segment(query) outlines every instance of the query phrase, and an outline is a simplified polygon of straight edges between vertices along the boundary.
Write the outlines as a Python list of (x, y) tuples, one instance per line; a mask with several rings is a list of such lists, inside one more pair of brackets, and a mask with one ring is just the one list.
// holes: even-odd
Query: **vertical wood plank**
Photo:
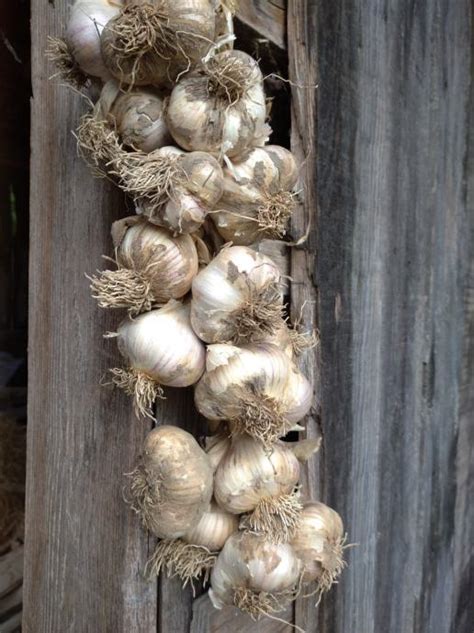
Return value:
[(145, 582), (141, 573), (148, 555), (148, 541), (132, 512), (127, 510), (122, 499), (123, 474), (131, 470), (149, 426), (134, 419), (126, 396), (98, 385), (107, 368), (121, 362), (113, 341), (104, 341), (101, 334), (115, 328), (121, 316), (98, 309), (90, 295), (84, 273), (102, 266), (101, 254), (112, 251), (109, 233), (111, 222), (126, 213), (123, 197), (104, 182), (95, 180), (76, 154), (72, 132), (85, 105), (77, 95), (47, 80), (52, 69), (47, 68), (44, 56), (47, 34), (61, 34), (66, 21), (67, 3), (48, 3), (32, 0), (32, 67), (31, 192), (28, 443), (25, 586), (23, 630), (27, 633), (143, 632), (156, 633), (157, 584)]
[[(324, 489), (328, 502), (342, 512), (352, 540), (360, 544), (349, 553), (350, 564), (339, 584), (324, 601), (321, 633), (400, 631), (407, 633), (469, 633), (474, 617), (472, 600), (468, 599), (473, 547), (472, 492), (473, 459), (467, 436), (472, 430), (472, 273), (468, 260), (473, 244), (472, 156), (466, 161), (469, 131), (472, 29), (471, 2), (442, 0), (427, 2), (349, 2), (318, 0), (319, 69), (317, 166), (319, 215), (318, 274), (322, 352), (322, 418), (324, 441)], [(472, 184), (466, 197), (466, 179)]]
[[(291, 315), (293, 323), (299, 321), (302, 331), (318, 331), (318, 291), (316, 283), (317, 228), (316, 169), (316, 100), (317, 66), (316, 11), (313, 3), (290, 0), (287, 9), (289, 78), (292, 83), (291, 124), (291, 149), (301, 167), (301, 174), (299, 183), (301, 203), (292, 218), (291, 232), (294, 242), (308, 236), (300, 245), (292, 248), (291, 255)], [(319, 346), (304, 353), (300, 358), (300, 366), (306, 376), (313, 382), (315, 389), (313, 408), (304, 422), (306, 429), (302, 436), (313, 438), (321, 437), (320, 418), (320, 362)], [(321, 499), (320, 479), (322, 451), (309, 461), (303, 470), (301, 481), (303, 498), (308, 499)], [(295, 624), (305, 631), (314, 630), (316, 619), (316, 598), (300, 598), (296, 601), (294, 612)]]

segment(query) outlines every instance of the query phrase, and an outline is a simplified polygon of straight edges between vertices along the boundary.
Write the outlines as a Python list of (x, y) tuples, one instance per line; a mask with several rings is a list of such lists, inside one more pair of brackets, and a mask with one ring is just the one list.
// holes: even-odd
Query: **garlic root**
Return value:
[(83, 72), (74, 57), (69, 43), (63, 38), (48, 37), (48, 47), (46, 51), (46, 56), (55, 66), (57, 70), (53, 77), (59, 76), (63, 81), (79, 91), (86, 85), (89, 80), (87, 75)]
[(97, 299), (99, 306), (103, 308), (126, 308), (132, 316), (141, 312), (151, 310), (155, 303), (154, 298), (150, 290), (150, 284), (144, 276), (137, 271), (124, 268), (119, 266), (117, 270), (105, 270), (100, 272), (99, 275), (89, 277), (91, 284), (90, 286), (93, 298)]
[(92, 168), (95, 175), (102, 177), (107, 176), (106, 166), (110, 164), (115, 158), (125, 152), (122, 148), (117, 134), (108, 122), (102, 119), (96, 108), (91, 112), (86, 114), (81, 117), (79, 126), (76, 130), (76, 136), (78, 152), (88, 165)]
[(145, 570), (146, 575), (150, 578), (159, 575), (160, 571), (165, 570), (168, 577), (173, 577), (177, 576), (183, 581), (183, 589), (189, 582), (194, 589), (193, 583), (198, 580), (204, 575), (203, 581), (205, 585), (209, 580), (210, 572), (215, 563), (217, 556), (217, 552), (212, 552), (204, 546), (191, 544), (187, 543), (180, 539), (175, 539), (171, 540), (163, 540), (158, 543), (152, 556), (147, 563)]
[(127, 370), (122, 368), (112, 368), (110, 371), (112, 375), (112, 383), (123, 391), (128, 395), (133, 397), (133, 404), (135, 413), (138, 417), (142, 416), (155, 420), (153, 413), (153, 406), (156, 398), (165, 399), (164, 392), (161, 386), (144, 373), (132, 368)]
[(250, 616), (255, 621), (264, 616), (270, 616), (275, 613), (279, 613), (285, 609), (288, 605), (298, 597), (301, 589), (291, 589), (273, 593), (261, 591), (257, 592), (246, 587), (236, 587), (234, 590), (233, 601), (233, 605)]
[(260, 441), (265, 447), (270, 448), (279, 438), (284, 436), (290, 430), (293, 425), (287, 420), (283, 412), (283, 408), (277, 400), (260, 392), (254, 393), (250, 392), (243, 392), (240, 398), (241, 406), (240, 413), (235, 417), (229, 419), (230, 429), (232, 436), (248, 435)]
[(296, 205), (294, 196), (291, 192), (281, 191), (274, 194), (266, 193), (262, 193), (262, 203), (258, 206), (256, 220), (259, 231), (264, 233), (267, 238), (279, 238), (285, 235), (289, 219), (292, 215)]
[(229, 315), (228, 324), (228, 333), (224, 340), (216, 342), (226, 342), (230, 341), (237, 344), (244, 342), (251, 342), (259, 340), (266, 335), (274, 333), (281, 321), (283, 310), (283, 306), (281, 302), (281, 292), (278, 283), (269, 283), (265, 288), (258, 288), (248, 279), (248, 293), (241, 306)]
[(276, 497), (265, 497), (261, 499), (252, 513), (248, 515), (243, 516), (240, 523), (240, 528), (253, 532), (265, 534), (268, 539), (275, 543), (286, 543), (294, 536), (300, 522), (301, 513), (303, 506), (300, 500), (300, 495), (298, 491), (294, 491), (289, 494), (283, 494)]

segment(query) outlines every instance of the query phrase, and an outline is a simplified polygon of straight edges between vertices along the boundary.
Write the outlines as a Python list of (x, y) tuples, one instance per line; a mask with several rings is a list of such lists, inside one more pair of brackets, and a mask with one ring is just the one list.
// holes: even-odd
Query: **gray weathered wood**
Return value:
[(292, 610), (291, 606), (278, 615), (279, 620), (268, 618), (262, 618), (257, 622), (253, 620), (247, 615), (232, 607), (227, 607), (221, 610), (214, 609), (207, 594), (199, 597), (193, 604), (193, 618), (191, 624), (190, 633), (228, 633), (232, 632), (245, 633), (289, 633), (294, 630), (288, 623), (292, 621)]
[(31, 145), (31, 201), (29, 331), (29, 381), (27, 499), (23, 630), (27, 633), (104, 632), (156, 631), (157, 607), (157, 585), (143, 581), (142, 571), (148, 555), (148, 542), (132, 512), (126, 509), (122, 498), (123, 474), (131, 470), (149, 425), (134, 418), (127, 396), (98, 385), (107, 368), (121, 362), (113, 341), (104, 341), (101, 334), (116, 327), (120, 315), (99, 310), (90, 296), (84, 273), (102, 266), (101, 254), (111, 252), (109, 232), (112, 221), (127, 213), (122, 196), (104, 182), (95, 180), (77, 156), (72, 131), (85, 107), (78, 95), (48, 80), (51, 70), (44, 58), (47, 34), (60, 34), (66, 19), (67, 2), (53, 3), (32, 1), (32, 68), (33, 84)]
[[(299, 186), (301, 202), (292, 218), (291, 230), (293, 241), (303, 240), (301, 244), (292, 248), (291, 257), (291, 314), (293, 322), (299, 322), (302, 331), (317, 331), (317, 306), (318, 296), (315, 281), (315, 268), (317, 233), (317, 217), (315, 159), (316, 155), (316, 94), (317, 70), (315, 10), (311, 3), (290, 0), (287, 7), (289, 77), (292, 82), (291, 127), (291, 148), (301, 168)], [(300, 359), (300, 365), (304, 373), (313, 383), (315, 391), (312, 411), (305, 421), (305, 437), (316, 438), (321, 436), (319, 416), (320, 394), (319, 346), (304, 353)], [(309, 460), (302, 473), (302, 494), (305, 499), (320, 499), (319, 471), (323, 450)], [(295, 624), (304, 630), (313, 631), (316, 618), (315, 598), (300, 598), (296, 601), (294, 612)], [(313, 586), (306, 592), (311, 593)]]
[(237, 17), (245, 24), (251, 27), (265, 38), (283, 49), (286, 45), (286, 35), (285, 4), (284, 0), (239, 0), (238, 4)]
[(349, 565), (340, 583), (323, 602), (319, 632), (471, 633), (474, 620), (472, 572), (474, 538), (472, 432), (474, 404), (473, 365), (473, 192), (471, 62), (472, 39), (471, 4), (468, 0), (433, 0), (429, 2), (320, 0), (316, 3), (319, 76), (317, 144), (319, 235), (317, 246), (317, 282), (319, 287), (322, 358), (322, 425), (324, 441), (324, 497), (342, 513), (351, 541), (359, 544), (348, 553)]

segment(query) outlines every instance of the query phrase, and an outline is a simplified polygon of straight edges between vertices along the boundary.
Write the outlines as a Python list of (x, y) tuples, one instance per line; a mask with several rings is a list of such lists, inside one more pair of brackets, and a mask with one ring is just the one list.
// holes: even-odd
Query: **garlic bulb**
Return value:
[(303, 582), (317, 581), (319, 590), (323, 592), (329, 590), (340, 574), (345, 565), (343, 558), (344, 530), (342, 521), (338, 513), (321, 502), (309, 502), (304, 505), (298, 529), (291, 542), (293, 549), (304, 565)]
[(204, 221), (209, 209), (216, 204), (222, 193), (222, 169), (213, 157), (202, 152), (185, 153), (174, 148), (164, 147), (148, 154), (137, 152), (131, 152), (121, 156), (112, 172), (120, 178), (122, 188), (133, 196), (137, 203), (137, 212), (146, 215), (150, 222), (163, 226), (177, 233), (190, 233), (196, 231)]
[(122, 4), (121, 0), (76, 0), (72, 7), (66, 34), (66, 39), (72, 55), (83, 72), (89, 75), (106, 80), (110, 75), (102, 59), (100, 37), (105, 26), (109, 21), (119, 14)]
[(257, 240), (265, 238), (279, 238), (285, 235), (289, 219), (295, 207), (294, 189), (298, 176), (297, 166), (292, 153), (282, 147), (269, 145), (261, 148), (254, 148), (224, 169), (224, 191), (217, 210), (211, 216), (219, 232), (226, 241), (231, 241), (235, 244), (249, 245)]
[(164, 308), (144, 313), (133, 319), (127, 318), (120, 325), (116, 334), (119, 350), (128, 362), (128, 369), (115, 368), (111, 370), (113, 383), (134, 398), (134, 405), (137, 415), (144, 415), (153, 419), (152, 407), (156, 397), (163, 397), (162, 385), (176, 387), (184, 387), (194, 384), (202, 375), (205, 364), (205, 350), (203, 345), (194, 333), (189, 323), (189, 306), (176, 301), (170, 301)]
[(196, 526), (186, 533), (182, 538), (185, 542), (206, 548), (210, 551), (215, 552), (220, 550), (232, 533), (238, 529), (238, 518), (233, 514), (226, 511), (213, 500), (208, 509), (204, 512)]
[(102, 56), (110, 73), (122, 83), (134, 85), (166, 85), (175, 80), (177, 75), (203, 56), (212, 44), (215, 36), (215, 15), (212, 0), (134, 0), (127, 3), (118, 16), (108, 23), (102, 34), (101, 41)]
[(259, 440), (268, 446), (284, 435), (307, 414), (311, 406), (313, 394), (311, 385), (283, 351), (271, 344), (258, 343), (239, 347), (215, 344), (208, 347), (206, 362), (206, 371), (195, 388), (195, 403), (200, 413), (212, 420), (227, 420), (234, 436), (245, 433)]
[(131, 315), (150, 310), (157, 305), (184, 296), (190, 289), (192, 280), (198, 271), (198, 255), (194, 241), (188, 234), (175, 237), (167, 230), (156, 226), (136, 216), (114, 222), (112, 229), (112, 235), (116, 252), (118, 270), (104, 270), (97, 276), (90, 277), (93, 297), (97, 299), (100, 307), (127, 308)]
[(233, 439), (231, 448), (226, 453), (219, 464), (215, 476), (214, 495), (221, 507), (233, 514), (252, 513), (242, 521), (242, 527), (248, 528), (253, 532), (264, 533), (267, 538), (275, 542), (287, 542), (294, 535), (302, 508), (298, 493), (295, 489), (300, 475), (300, 465), (290, 446), (283, 442), (274, 443), (270, 450), (265, 450), (261, 443), (246, 435)]
[(210, 571), (215, 563), (218, 551), (222, 548), (229, 536), (238, 529), (238, 518), (220, 508), (215, 502), (211, 501), (210, 505), (193, 528), (179, 539), (165, 540), (158, 543), (153, 555), (147, 564), (147, 576), (158, 575), (163, 568), (169, 577), (179, 576), (185, 587), (189, 581), (192, 586), (194, 581), (204, 574), (204, 584), (208, 581)]
[(217, 54), (200, 67), (181, 78), (171, 93), (166, 115), (168, 127), (176, 143), (186, 150), (201, 150), (218, 155), (236, 156), (248, 148), (264, 144), (269, 134), (269, 127), (265, 124), (266, 106), (262, 75), (257, 62), (243, 51), (226, 51)]
[(211, 574), (211, 585), (209, 596), (214, 607), (220, 609), (226, 606), (234, 606), (246, 612), (256, 620), (263, 615), (270, 615), (282, 611), (298, 594), (301, 571), (301, 563), (295, 555), (290, 545), (271, 543), (262, 536), (244, 532), (236, 532), (226, 542), (218, 557)]
[(146, 528), (159, 538), (178, 538), (185, 534), (197, 524), (206, 511), (212, 495), (212, 471), (208, 458), (191, 434), (178, 427), (165, 425), (156, 428), (149, 433), (146, 439), (142, 456), (136, 469), (130, 474), (131, 482), (130, 486), (131, 506), (139, 516)]
[(199, 229), (203, 223), (209, 210), (215, 206), (222, 194), (223, 182), (222, 169), (215, 158), (203, 152), (186, 153), (179, 149), (171, 146), (164, 146), (149, 152), (139, 150), (127, 151), (122, 143), (110, 117), (111, 103), (113, 104), (113, 89), (109, 83), (92, 112), (83, 116), (76, 133), (79, 152), (98, 175), (114, 177), (123, 191), (132, 196), (137, 206), (137, 213), (145, 215), (151, 222), (169, 229), (176, 233), (191, 233)]
[(246, 247), (236, 246), (223, 249), (206, 268), (194, 278), (192, 288), (191, 321), (195, 331), (201, 339), (208, 343), (227, 342), (239, 343), (258, 340), (274, 333), (281, 324), (282, 300), (279, 288), (280, 274), (275, 264), (268, 258)]
[(169, 144), (171, 140), (164, 118), (164, 101), (161, 95), (150, 88), (144, 88), (126, 92), (122, 91), (117, 81), (109, 81), (103, 87), (100, 98), (103, 114), (115, 129), (124, 146), (147, 153)]

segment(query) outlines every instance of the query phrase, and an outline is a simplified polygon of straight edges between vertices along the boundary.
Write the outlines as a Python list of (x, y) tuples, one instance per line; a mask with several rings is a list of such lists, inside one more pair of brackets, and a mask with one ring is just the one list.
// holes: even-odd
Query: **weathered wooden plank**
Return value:
[[(349, 553), (350, 564), (337, 588), (324, 601), (320, 633), (399, 631), (406, 633), (469, 633), (474, 619), (472, 596), (472, 549), (474, 542), (472, 512), (472, 450), (467, 441), (473, 412), (472, 354), (472, 270), (469, 278), (473, 219), (472, 177), (474, 161), (466, 160), (469, 118), (474, 104), (470, 98), (472, 29), (470, 1), (438, 0), (429, 2), (317, 1), (319, 77), (317, 147), (319, 230), (317, 263), (322, 354), (322, 422), (324, 442), (324, 490), (328, 502), (342, 512), (351, 539), (360, 545)], [(471, 186), (466, 197), (465, 183), (468, 176)]]
[(123, 474), (131, 470), (149, 425), (135, 420), (126, 396), (98, 385), (107, 368), (121, 362), (113, 342), (102, 340), (102, 333), (115, 328), (121, 316), (98, 309), (90, 296), (84, 273), (102, 265), (101, 254), (111, 252), (109, 233), (111, 222), (126, 213), (123, 198), (106, 183), (95, 180), (77, 156), (72, 132), (84, 107), (79, 96), (47, 80), (52, 68), (47, 68), (44, 57), (47, 34), (60, 34), (66, 19), (67, 4), (32, 1), (33, 90), (31, 144), (31, 192), (28, 451), (27, 496), (23, 630), (29, 633), (49, 633), (68, 631), (156, 632), (157, 585), (145, 582), (141, 574), (148, 555), (148, 542), (131, 510), (127, 512), (122, 496)]
[(288, 623), (292, 621), (292, 610), (291, 606), (278, 615), (279, 620), (268, 618), (262, 618), (256, 622), (247, 615), (243, 614), (238, 609), (231, 607), (227, 607), (221, 610), (214, 609), (207, 594), (199, 597), (193, 604), (193, 618), (191, 624), (190, 633), (227, 633), (231, 632), (246, 633), (289, 633), (294, 630)]
[(24, 561), (23, 547), (18, 547), (3, 555), (0, 559), (0, 600), (3, 600), (10, 593), (17, 589), (22, 585), (23, 573), (23, 559)]
[(264, 38), (269, 40), (280, 48), (285, 48), (286, 44), (286, 23), (285, 4), (284, 0), (239, 0), (237, 14), (237, 18), (260, 34)]
[[(299, 322), (302, 331), (317, 331), (317, 305), (318, 293), (315, 281), (315, 268), (317, 232), (316, 173), (316, 97), (317, 69), (315, 7), (309, 2), (290, 0), (287, 7), (289, 78), (292, 82), (291, 127), (291, 148), (301, 168), (299, 187), (301, 203), (292, 217), (291, 232), (295, 242), (307, 235), (300, 245), (292, 248), (291, 257), (291, 314), (293, 322)], [(311, 413), (305, 421), (306, 430), (303, 436), (314, 438), (321, 436), (319, 416), (320, 390), (319, 346), (301, 356), (300, 365), (304, 373), (313, 383), (315, 388), (314, 403)], [(320, 479), (319, 475), (321, 456), (318, 452), (303, 469), (302, 492), (305, 499), (320, 499)], [(304, 630), (313, 631), (316, 617), (315, 598), (299, 598), (295, 604), (295, 624)]]

